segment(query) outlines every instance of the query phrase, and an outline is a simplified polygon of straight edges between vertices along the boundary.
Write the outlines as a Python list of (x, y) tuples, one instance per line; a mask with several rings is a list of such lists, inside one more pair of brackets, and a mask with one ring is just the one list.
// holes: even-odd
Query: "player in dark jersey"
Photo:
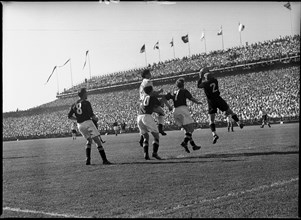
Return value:
[(100, 134), (98, 130), (95, 126), (92, 120), (96, 121), (97, 123), (98, 119), (93, 112), (91, 104), (87, 99), (87, 92), (85, 88), (83, 88), (77, 93), (80, 98), (77, 102), (72, 105), (70, 110), (68, 114), (68, 118), (74, 121), (77, 121), (78, 127), (79, 130), (83, 137), (87, 138), (86, 149), (86, 165), (90, 165), (91, 163), (91, 149), (92, 139), (97, 145), (97, 147), (104, 164), (112, 164), (107, 160), (105, 152), (100, 139), (99, 136)]
[[(210, 73), (208, 68), (202, 68), (200, 71), (200, 79), (198, 80), (197, 87), (199, 88), (203, 88), (206, 96), (207, 97), (209, 118), (209, 125), (213, 135), (213, 143), (214, 145), (219, 137), (216, 133), (215, 123), (215, 114), (217, 113), (217, 109), (219, 109), (223, 112), (225, 112), (225, 116), (231, 115), (234, 120), (242, 130), (244, 126), (239, 120), (236, 114), (231, 110), (226, 102), (220, 95), (220, 93), (217, 79), (215, 78), (214, 77), (212, 73)], [(205, 81), (202, 81), (204, 77)]]
[(202, 104), (201, 102), (194, 98), (188, 90), (184, 88), (184, 78), (180, 78), (176, 81), (176, 85), (179, 89), (173, 93), (174, 94), (169, 93), (165, 96), (167, 100), (172, 100), (174, 104), (174, 113), (173, 111), (175, 123), (179, 126), (183, 128), (185, 132), (185, 136), (184, 141), (180, 144), (184, 148), (187, 153), (191, 153), (190, 152), (187, 145), (189, 141), (192, 146), (193, 150), (197, 150), (201, 149), (201, 147), (196, 145), (194, 141), (193, 142), (192, 134), (194, 130), (194, 121), (189, 111), (186, 101), (187, 99), (197, 104)]
[(143, 99), (139, 107), (139, 112), (137, 118), (137, 123), (140, 133), (144, 138), (143, 142), (144, 156), (145, 160), (150, 160), (148, 151), (149, 145), (149, 136), (148, 132), (149, 132), (153, 135), (154, 139), (153, 144), (153, 151), (152, 156), (157, 159), (159, 160), (162, 158), (158, 156), (159, 142), (159, 130), (155, 121), (151, 114), (154, 112), (154, 107), (160, 106), (160, 101), (156, 97), (152, 95), (153, 88), (152, 86), (148, 86), (143, 89), (146, 94)]

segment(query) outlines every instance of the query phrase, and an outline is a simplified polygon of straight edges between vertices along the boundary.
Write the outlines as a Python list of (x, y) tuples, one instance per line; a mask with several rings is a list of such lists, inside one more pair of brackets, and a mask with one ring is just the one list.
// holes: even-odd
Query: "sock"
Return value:
[(90, 159), (91, 157), (91, 148), (86, 148), (86, 155), (87, 159)]
[(164, 116), (160, 115), (158, 117), (158, 124), (162, 124), (163, 126), (164, 122)]
[(194, 142), (191, 138), (190, 143), (192, 146), (196, 146), (195, 142)]
[(159, 141), (157, 140), (156, 139), (153, 143), (153, 153), (157, 154), (159, 146)]
[(216, 135), (216, 131), (215, 124), (213, 123), (209, 125), (210, 128), (214, 137)]
[(192, 138), (191, 139), (192, 135), (192, 134), (188, 132), (186, 133), (185, 134), (184, 143), (187, 144), (189, 140), (190, 141)]
[(239, 122), (239, 120), (236, 114), (232, 115), (232, 117), (233, 118), (235, 122)]
[(107, 161), (106, 155), (104, 150), (99, 150), (100, 155), (102, 159), (104, 162)]

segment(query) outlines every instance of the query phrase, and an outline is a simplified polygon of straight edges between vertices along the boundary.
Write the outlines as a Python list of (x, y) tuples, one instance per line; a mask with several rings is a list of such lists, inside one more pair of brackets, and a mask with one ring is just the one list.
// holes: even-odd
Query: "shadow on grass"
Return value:
[[(208, 154), (196, 156), (192, 156), (174, 157), (165, 158), (161, 160), (152, 159), (147, 161), (123, 162), (125, 163), (115, 163), (112, 165), (120, 165), (139, 164), (161, 164), (186, 163), (202, 163), (215, 162), (211, 160), (209, 161), (187, 161), (187, 159), (210, 159), (223, 158), (244, 157), (258, 156), (265, 155), (282, 155), (295, 154), (299, 154), (299, 151), (271, 151), (269, 152), (257, 152), (237, 153), (216, 154)], [(235, 159), (230, 160), (229, 159), (225, 160), (221, 160), (224, 162), (230, 162), (241, 161), (244, 159)]]

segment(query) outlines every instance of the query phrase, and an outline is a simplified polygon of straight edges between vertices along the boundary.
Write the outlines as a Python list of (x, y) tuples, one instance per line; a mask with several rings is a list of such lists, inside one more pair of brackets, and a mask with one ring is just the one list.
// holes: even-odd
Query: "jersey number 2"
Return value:
[(214, 93), (218, 91), (215, 87), (216, 87), (216, 84), (215, 83), (211, 83), (210, 86), (211, 88), (212, 86), (212, 93)]

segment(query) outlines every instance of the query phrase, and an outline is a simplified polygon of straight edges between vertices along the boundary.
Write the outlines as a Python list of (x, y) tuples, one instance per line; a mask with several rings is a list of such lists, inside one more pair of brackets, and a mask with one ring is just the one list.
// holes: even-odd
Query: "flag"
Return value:
[(87, 59), (87, 55), (89, 51), (88, 49), (86, 52), (85, 62), (84, 63), (83, 70), (86, 64)]
[(173, 38), (171, 42), (170, 43), (172, 48), (174, 45)]
[(62, 67), (67, 64), (70, 60), (69, 58), (63, 65), (57, 67)]
[(47, 80), (47, 82), (45, 83), (46, 85), (53, 74), (55, 70), (57, 67), (56, 65), (53, 69), (51, 74)]
[(283, 6), (290, 10), (291, 10), (291, 6), (289, 2), (283, 5)]
[(188, 34), (186, 35), (181, 37), (182, 41), (185, 43), (187, 43), (189, 41), (188, 38)]
[(222, 27), (221, 27), (217, 34), (218, 35), (222, 35), (223, 34)]
[(245, 27), (244, 25), (239, 23), (239, 29), (238, 27), (239, 32), (243, 31)]
[(205, 33), (203, 31), (200, 39), (203, 40), (205, 37)]
[(144, 53), (145, 51), (145, 44), (141, 47), (140, 52), (140, 53)]
[(153, 49), (159, 49), (159, 41), (154, 45)]

